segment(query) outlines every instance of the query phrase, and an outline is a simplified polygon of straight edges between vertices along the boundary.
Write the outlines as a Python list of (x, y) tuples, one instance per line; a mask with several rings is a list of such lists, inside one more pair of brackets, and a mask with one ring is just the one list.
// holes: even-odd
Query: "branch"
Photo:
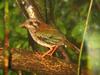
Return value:
[[(37, 73), (37, 75), (42, 75), (40, 74), (45, 75), (74, 75), (72, 74), (76, 75), (77, 73), (77, 65), (75, 64), (69, 63), (69, 64), (65, 62), (65, 61), (55, 57), (52, 57), (48, 56), (43, 59), (41, 59), (36, 55), (38, 54), (32, 54), (34, 53), (30, 51), (20, 50), (22, 49), (16, 50), (18, 49), (13, 49), (11, 50), (11, 54), (10, 65), (11, 69), (15, 70), (19, 70), (35, 73)], [(2, 52), (4, 51), (0, 50), (0, 68), (4, 68), (2, 66), (3, 57)], [(82, 75), (89, 75), (86, 70), (83, 70), (82, 73)]]

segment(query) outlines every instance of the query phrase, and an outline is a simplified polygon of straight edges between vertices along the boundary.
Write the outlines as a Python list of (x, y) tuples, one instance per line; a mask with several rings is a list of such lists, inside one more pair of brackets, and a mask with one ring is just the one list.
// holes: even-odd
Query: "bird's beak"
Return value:
[(20, 25), (21, 28), (25, 28), (25, 25), (23, 24)]

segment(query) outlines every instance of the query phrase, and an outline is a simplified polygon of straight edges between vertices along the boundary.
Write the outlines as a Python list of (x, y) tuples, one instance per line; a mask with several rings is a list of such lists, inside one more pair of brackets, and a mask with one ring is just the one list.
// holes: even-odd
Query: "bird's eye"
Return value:
[(33, 25), (33, 22), (31, 21), (29, 21), (29, 25)]
[(28, 22), (30, 26), (32, 26), (37, 29), (40, 23), (36, 20), (29, 20)]

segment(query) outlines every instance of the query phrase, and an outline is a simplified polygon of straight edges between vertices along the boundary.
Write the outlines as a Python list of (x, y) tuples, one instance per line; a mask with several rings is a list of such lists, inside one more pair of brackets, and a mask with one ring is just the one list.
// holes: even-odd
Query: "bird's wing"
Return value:
[(59, 33), (54, 29), (44, 29), (36, 32), (36, 36), (47, 43), (52, 44), (62, 44), (63, 42), (63, 40), (62, 42), (63, 38), (61, 34)]

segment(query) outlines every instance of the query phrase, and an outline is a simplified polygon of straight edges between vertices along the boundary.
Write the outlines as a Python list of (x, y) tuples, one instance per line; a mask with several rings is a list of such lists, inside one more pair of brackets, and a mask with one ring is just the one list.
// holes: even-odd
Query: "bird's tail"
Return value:
[(80, 50), (80, 49), (69, 41), (67, 40), (66, 39), (65, 46), (66, 47), (70, 48), (75, 51), (75, 54), (76, 52), (79, 56)]

